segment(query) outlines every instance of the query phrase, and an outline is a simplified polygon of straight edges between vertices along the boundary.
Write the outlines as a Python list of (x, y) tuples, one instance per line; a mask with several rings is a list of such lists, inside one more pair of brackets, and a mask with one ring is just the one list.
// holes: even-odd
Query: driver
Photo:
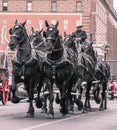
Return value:
[(78, 43), (82, 44), (83, 45), (87, 44), (86, 43), (85, 39), (86, 40), (87, 39), (87, 35), (85, 31), (83, 29), (82, 31), (83, 25), (79, 25), (77, 26), (76, 27), (76, 31), (72, 33), (72, 35), (75, 39), (77, 42)]

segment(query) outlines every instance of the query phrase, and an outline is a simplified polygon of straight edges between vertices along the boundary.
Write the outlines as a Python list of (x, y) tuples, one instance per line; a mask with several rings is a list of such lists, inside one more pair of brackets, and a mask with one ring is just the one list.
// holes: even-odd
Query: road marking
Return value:
[[(79, 117), (89, 115), (87, 114), (81, 114), (79, 115), (74, 115), (74, 116), (63, 119), (58, 120), (49, 122), (48, 123), (44, 123), (42, 124), (36, 125), (29, 127), (21, 129), (18, 130), (33, 130), (33, 129), (42, 127), (46, 126), (57, 123), (64, 121), (65, 121), (77, 118)], [(117, 109), (117, 107), (113, 107), (115, 108), (109, 108), (106, 110), (105, 111), (116, 109)], [(98, 112), (100, 111), (97, 111), (93, 112), (89, 113), (89, 114), (93, 114)]]
[[(78, 117), (79, 115), (71, 117), (68, 118), (62, 119), (59, 120), (46, 123), (45, 123), (38, 125), (33, 126), (21, 129), (18, 130), (31, 130), (37, 128), (44, 127), (42, 126), (47, 126), (52, 124), (57, 123), (68, 120), (73, 119)], [(82, 116), (86, 115), (88, 114), (84, 114)], [(94, 112), (93, 111), (93, 113), (94, 113)]]

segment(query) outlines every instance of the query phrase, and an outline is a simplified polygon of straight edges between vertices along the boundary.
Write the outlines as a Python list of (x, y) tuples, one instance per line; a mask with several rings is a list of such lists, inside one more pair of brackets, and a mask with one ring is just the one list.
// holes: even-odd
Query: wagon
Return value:
[(8, 69), (2, 68), (0, 68), (0, 98), (2, 102), (3, 106), (4, 105), (7, 103), (9, 94), (9, 90), (8, 79)]

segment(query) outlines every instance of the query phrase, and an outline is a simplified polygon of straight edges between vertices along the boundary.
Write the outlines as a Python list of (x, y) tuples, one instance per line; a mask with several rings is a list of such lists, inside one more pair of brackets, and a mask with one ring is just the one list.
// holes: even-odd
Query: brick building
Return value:
[[(59, 23), (59, 29), (62, 36), (64, 32), (71, 33), (76, 29), (76, 25), (80, 24), (84, 24), (83, 25), (84, 30), (86, 30), (88, 37), (88, 42), (90, 39), (90, 33), (92, 33), (92, 37), (93, 41), (95, 41), (96, 45), (102, 46), (104, 44), (108, 44), (110, 45), (110, 49), (107, 55), (108, 59), (111, 60), (116, 60), (117, 46), (117, 15), (114, 9), (113, 8), (113, 0), (0, 0), (0, 29), (1, 27), (0, 34), (0, 50), (9, 50), (7, 46), (9, 41), (9, 36), (8, 31), (11, 26), (13, 26), (15, 19), (17, 19), (21, 22), (24, 22), (27, 18), (27, 23), (26, 27), (29, 33), (30, 33), (30, 29), (32, 26), (37, 29), (40, 30), (43, 26), (44, 28), (44, 22), (46, 19), (50, 23), (55, 23), (58, 19)], [(112, 71), (113, 75), (117, 74), (117, 69), (114, 64), (116, 63), (111, 63), (111, 67)], [(104, 53), (99, 48), (98, 51), (100, 55), (104, 56)]]

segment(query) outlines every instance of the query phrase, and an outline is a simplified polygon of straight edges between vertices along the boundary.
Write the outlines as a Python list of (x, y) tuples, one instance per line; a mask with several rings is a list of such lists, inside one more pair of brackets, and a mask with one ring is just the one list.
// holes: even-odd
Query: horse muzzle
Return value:
[(16, 46), (14, 45), (16, 44), (9, 44), (9, 48), (13, 51), (15, 51)]

